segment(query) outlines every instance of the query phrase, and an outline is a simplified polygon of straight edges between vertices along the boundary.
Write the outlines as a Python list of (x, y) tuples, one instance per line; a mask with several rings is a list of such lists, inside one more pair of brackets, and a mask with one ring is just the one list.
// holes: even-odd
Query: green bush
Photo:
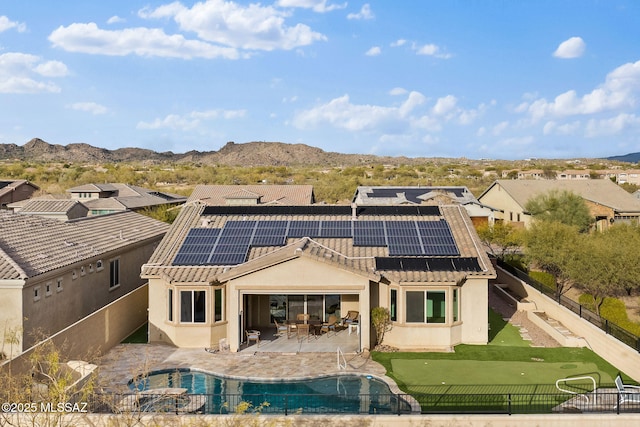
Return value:
[(538, 271), (531, 271), (528, 273), (530, 277), (551, 289), (554, 290), (556, 289), (556, 283), (554, 277), (550, 274), (546, 272)]
[[(627, 313), (626, 307), (623, 301), (616, 298), (606, 297), (600, 309), (601, 317), (613, 323), (631, 333), (637, 336), (640, 336), (640, 324), (629, 319)], [(588, 309), (595, 312), (594, 301), (593, 296), (589, 294), (582, 294), (579, 298), (579, 303)]]

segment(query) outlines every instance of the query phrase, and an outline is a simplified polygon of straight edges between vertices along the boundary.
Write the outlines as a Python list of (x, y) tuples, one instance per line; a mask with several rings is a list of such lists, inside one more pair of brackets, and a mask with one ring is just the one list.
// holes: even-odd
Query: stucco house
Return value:
[(496, 215), (496, 219), (521, 227), (528, 227), (532, 220), (531, 216), (526, 210), (525, 206), (529, 200), (539, 195), (545, 194), (551, 191), (567, 191), (577, 194), (583, 198), (596, 222), (597, 229), (602, 230), (617, 222), (631, 222), (638, 225), (640, 218), (640, 201), (609, 179), (591, 179), (589, 180), (497, 180), (488, 187), (478, 198), (481, 203), (489, 205), (500, 210)]
[(315, 202), (313, 190), (313, 186), (309, 185), (197, 185), (187, 200), (188, 203), (196, 201), (206, 205), (309, 205)]
[(167, 224), (133, 212), (125, 212), (67, 221), (0, 211), (0, 351), (6, 358), (19, 353), (37, 342), (38, 334), (49, 335), (59, 331), (145, 283), (140, 277), (140, 268), (149, 258), (169, 227)]
[(56, 219), (62, 221), (86, 217), (90, 210), (82, 203), (77, 200), (65, 199), (43, 198), (33, 198), (13, 203), (7, 205), (7, 209), (14, 211), (12, 212), (30, 215), (36, 215), (48, 218)]
[(495, 278), (495, 271), (481, 245), (466, 210), (460, 205), (434, 206), (345, 206), (323, 205), (293, 206), (268, 205), (242, 206), (209, 206), (195, 202), (185, 205), (162, 242), (142, 270), (142, 278), (149, 280), (149, 340), (181, 347), (215, 347), (225, 338), (231, 351), (238, 351), (247, 328), (275, 329), (274, 320), (284, 322), (304, 313), (319, 321), (326, 321), (330, 315), (343, 317), (350, 311), (358, 311), (360, 350), (375, 346), (375, 334), (370, 322), (370, 309), (380, 306), (390, 309), (393, 327), (385, 336), (384, 344), (407, 350), (449, 349), (459, 343), (484, 344), (488, 341), (488, 280)]
[(6, 208), (7, 205), (11, 203), (30, 198), (35, 192), (39, 190), (39, 187), (32, 183), (26, 180), (0, 180), (0, 208)]
[(360, 206), (393, 205), (439, 205), (460, 204), (466, 209), (475, 226), (493, 224), (494, 220), (494, 213), (498, 210), (482, 204), (476, 198), (465, 186), (358, 186), (352, 202)]
[(74, 187), (67, 190), (73, 200), (81, 201), (90, 211), (90, 215), (98, 215), (129, 210), (138, 210), (163, 205), (176, 205), (184, 203), (187, 199), (186, 197), (170, 193), (153, 190), (127, 184), (117, 183), (108, 183), (104, 184), (88, 184)]

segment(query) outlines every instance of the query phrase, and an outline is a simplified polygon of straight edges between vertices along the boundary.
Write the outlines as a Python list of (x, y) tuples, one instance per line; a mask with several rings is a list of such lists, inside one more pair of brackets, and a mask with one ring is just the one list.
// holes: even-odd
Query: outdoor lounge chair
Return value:
[(616, 387), (619, 395), (620, 396), (619, 401), (616, 405), (614, 409), (618, 409), (618, 405), (622, 406), (625, 403), (631, 403), (640, 404), (640, 386), (624, 385), (622, 379), (620, 375), (618, 375), (615, 380)]
[(347, 326), (351, 323), (357, 322), (358, 321), (359, 313), (358, 311), (350, 310), (349, 310), (347, 314), (343, 319), (342, 317), (342, 322), (343, 326)]
[(246, 330), (247, 346), (249, 346), (251, 341), (254, 340), (259, 348), (260, 338), (260, 331), (254, 330)]
[(331, 330), (333, 330), (335, 334), (336, 330), (336, 327), (338, 323), (338, 318), (334, 315), (330, 315), (328, 321), (324, 323), (323, 322), (320, 329), (320, 333), (326, 332), (327, 333)]
[(278, 323), (279, 322), (275, 319), (274, 318), (274, 322), (276, 329), (276, 336), (281, 336), (285, 333), (287, 334), (287, 338), (289, 338), (289, 328), (287, 325)]

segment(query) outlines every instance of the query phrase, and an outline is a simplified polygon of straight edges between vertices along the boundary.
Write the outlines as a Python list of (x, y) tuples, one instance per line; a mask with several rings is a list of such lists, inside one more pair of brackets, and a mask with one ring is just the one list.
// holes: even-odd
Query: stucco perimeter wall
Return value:
[(524, 282), (497, 266), (498, 283), (507, 284), (514, 293), (534, 303), (536, 310), (544, 312), (550, 317), (560, 322), (575, 335), (583, 338), (587, 343), (588, 347), (610, 363), (636, 381), (640, 382), (640, 354), (636, 351), (600, 329), (554, 301)]
[[(540, 427), (573, 427), (577, 425), (607, 427), (639, 425), (640, 414), (588, 414), (500, 415), (401, 415), (334, 415), (328, 416), (318, 415), (262, 416), (254, 415), (147, 415), (131, 420), (119, 415), (67, 414), (60, 424), (81, 427), (109, 427), (123, 425), (145, 425), (180, 427), (192, 427), (201, 426), (220, 427), (253, 425), (278, 427), (283, 426), (316, 426), (335, 425), (343, 427), (417, 427), (421, 426), (438, 427), (462, 426), (469, 427)], [(33, 418), (28, 414), (16, 414), (14, 418), (8, 419), (15, 425), (33, 425)]]
[[(89, 361), (93, 358), (108, 351), (144, 324), (147, 320), (148, 294), (147, 285), (145, 284), (108, 305), (57, 333), (50, 337), (58, 348), (61, 348), (63, 357), (68, 360), (82, 360)], [(10, 362), (14, 373), (30, 367), (29, 356), (39, 344), (28, 349)], [(0, 366), (0, 368), (6, 367), (8, 363)]]

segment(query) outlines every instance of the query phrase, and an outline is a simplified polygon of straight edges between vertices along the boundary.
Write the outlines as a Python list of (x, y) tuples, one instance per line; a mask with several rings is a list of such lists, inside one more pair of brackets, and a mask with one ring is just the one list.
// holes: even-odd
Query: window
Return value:
[(206, 319), (206, 291), (181, 291), (180, 294), (181, 299), (180, 304), (180, 311), (181, 309), (180, 320), (183, 323), (205, 323)]
[(409, 323), (446, 323), (446, 304), (445, 291), (407, 291), (406, 296), (406, 321)]
[(77, 271), (74, 269), (72, 272), (72, 280), (78, 279), (77, 278)]
[(86, 271), (85, 266), (81, 266), (80, 271), (80, 272), (83, 277), (86, 273)]
[(88, 268), (88, 272), (91, 273), (93, 273), (94, 269), (93, 265), (94, 264), (90, 263)]
[(453, 292), (453, 298), (452, 296), (453, 302), (453, 321), (456, 322), (459, 320), (458, 313), (459, 309), (458, 304), (458, 289), (454, 289)]
[(397, 321), (397, 290), (395, 289), (391, 289), (390, 292), (390, 320), (393, 321)]
[(34, 288), (34, 302), (37, 301), (39, 301), (41, 299), (40, 290), (40, 286), (38, 286)]
[(62, 278), (58, 278), (57, 281), (57, 292), (61, 292), (63, 289), (63, 280)]
[(222, 289), (215, 289), (214, 292), (214, 322), (222, 321), (223, 319), (223, 300)]
[(96, 260), (96, 270), (99, 271), (103, 270), (103, 262), (102, 260), (98, 260), (97, 262)]
[(49, 296), (52, 295), (51, 287), (51, 283), (50, 282), (45, 285), (45, 296)]
[(173, 322), (173, 289), (169, 289), (168, 292), (168, 321)]
[(110, 261), (110, 289), (120, 285), (119, 268), (119, 259), (115, 259)]

